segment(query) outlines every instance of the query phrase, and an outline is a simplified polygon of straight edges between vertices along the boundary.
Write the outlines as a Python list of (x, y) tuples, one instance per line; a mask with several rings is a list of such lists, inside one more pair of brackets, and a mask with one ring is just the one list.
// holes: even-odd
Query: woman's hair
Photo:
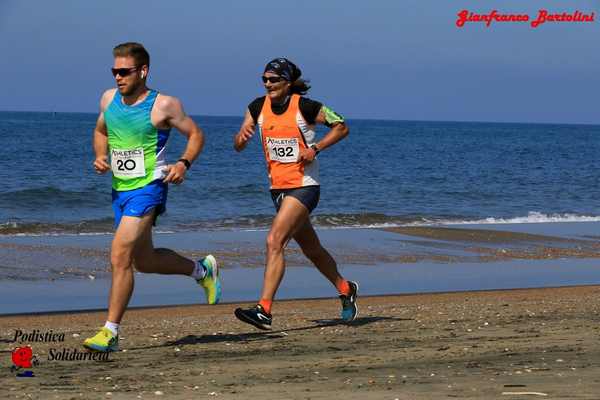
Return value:
[(310, 81), (308, 80), (300, 79), (300, 78), (295, 81), (291, 83), (291, 87), (290, 90), (291, 94), (295, 94), (304, 95), (310, 90), (311, 86), (309, 85)]

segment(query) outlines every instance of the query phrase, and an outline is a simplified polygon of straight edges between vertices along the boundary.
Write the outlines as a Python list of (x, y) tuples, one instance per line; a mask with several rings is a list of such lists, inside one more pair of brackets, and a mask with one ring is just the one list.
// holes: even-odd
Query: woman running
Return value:
[[(304, 253), (319, 270), (338, 290), (342, 305), (341, 318), (348, 323), (356, 318), (358, 311), (356, 303), (358, 284), (345, 279), (340, 275), (335, 261), (322, 245), (311, 223), (309, 215), (318, 204), (320, 192), (317, 155), (347, 136), (349, 131), (342, 117), (321, 103), (304, 97), (310, 87), (301, 77), (301, 70), (286, 58), (277, 58), (266, 64), (262, 78), (267, 94), (250, 103), (240, 130), (234, 140), (234, 147), (238, 152), (244, 149), (258, 127), (267, 164), (272, 199), (277, 212), (266, 240), (266, 264), (262, 294), (257, 305), (248, 309), (236, 309), (235, 314), (237, 318), (260, 329), (271, 329), (272, 319), (271, 310), (274, 297), (283, 277), (285, 268), (284, 249), (293, 237)], [(315, 124), (323, 124), (331, 128), (321, 140), (316, 141)]]

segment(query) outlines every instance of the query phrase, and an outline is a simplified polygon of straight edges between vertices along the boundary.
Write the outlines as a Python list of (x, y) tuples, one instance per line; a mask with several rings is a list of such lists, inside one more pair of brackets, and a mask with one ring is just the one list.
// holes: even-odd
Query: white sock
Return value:
[(104, 326), (104, 327), (110, 330), (113, 334), (113, 335), (118, 336), (119, 324), (108, 321), (107, 320)]
[(206, 275), (206, 268), (202, 263), (203, 260), (199, 260), (195, 262), (195, 267), (190, 276), (196, 280), (200, 280), (203, 279)]

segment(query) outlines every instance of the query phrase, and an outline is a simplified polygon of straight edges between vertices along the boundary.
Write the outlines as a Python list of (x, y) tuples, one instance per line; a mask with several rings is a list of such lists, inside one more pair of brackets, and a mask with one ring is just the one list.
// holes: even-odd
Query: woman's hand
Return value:
[(310, 148), (301, 148), (299, 149), (299, 153), (298, 162), (310, 163), (315, 160), (316, 155), (316, 151), (312, 148), (308, 147)]

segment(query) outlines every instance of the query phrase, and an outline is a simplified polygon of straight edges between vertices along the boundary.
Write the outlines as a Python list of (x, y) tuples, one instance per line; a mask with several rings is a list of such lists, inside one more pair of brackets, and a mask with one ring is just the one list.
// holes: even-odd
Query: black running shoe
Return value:
[(339, 297), (341, 301), (342, 306), (341, 315), (341, 319), (347, 322), (351, 322), (357, 317), (358, 313), (358, 308), (356, 304), (358, 288), (358, 284), (352, 281), (348, 281), (351, 291), (350, 295), (340, 295)]
[(235, 316), (240, 320), (249, 324), (253, 325), (258, 328), (264, 330), (271, 330), (272, 318), (271, 314), (266, 313), (266, 312), (261, 305), (257, 304), (257, 305), (251, 308), (247, 309), (237, 308), (235, 311)]

